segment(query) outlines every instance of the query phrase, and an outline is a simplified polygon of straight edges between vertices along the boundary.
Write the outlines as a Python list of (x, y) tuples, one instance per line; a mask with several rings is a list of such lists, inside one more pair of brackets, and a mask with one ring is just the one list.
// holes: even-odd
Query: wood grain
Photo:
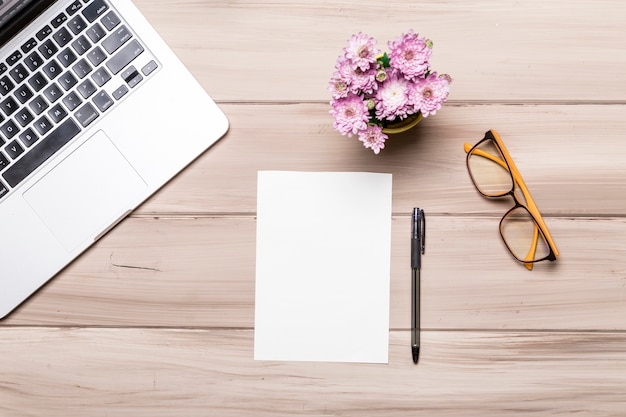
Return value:
[(497, 0), (463, 1), (333, 1), (313, 2), (284, 0), (271, 2), (227, 1), (166, 1), (136, 0), (137, 4), (205, 87), (220, 101), (277, 101), (328, 100), (327, 85), (337, 57), (353, 33), (364, 32), (377, 39), (379, 48), (384, 49), (387, 43), (410, 29), (434, 41), (432, 64), (437, 72), (450, 74), (455, 79), (450, 100), (489, 102), (500, 101), (524, 102), (576, 100), (583, 101), (624, 101), (626, 94), (626, 60), (623, 48), (626, 31), (623, 21), (626, 11), (626, 3), (610, 0), (573, 2), (565, 0)]
[[(140, 326), (252, 328), (254, 323), (255, 259), (255, 217), (219, 216), (194, 218), (132, 218), (127, 220), (63, 272), (3, 323), (12, 325), (117, 326)], [(626, 331), (623, 318), (626, 313), (626, 273), (623, 237), (626, 233), (626, 221), (622, 218), (550, 218), (546, 220), (562, 256), (557, 262), (540, 264), (531, 272), (512, 259), (504, 247), (497, 229), (499, 217), (428, 216), (427, 254), (423, 258), (422, 285), (422, 325), (429, 329), (608, 330)], [(408, 329), (410, 324), (409, 216), (394, 216), (392, 225), (391, 306), (390, 326), (394, 329)]]
[[(228, 115), (232, 127), (226, 136), (0, 324), (0, 416), (350, 416), (563, 416), (623, 416), (626, 412), (623, 393), (626, 382), (626, 140), (625, 3), (612, 0), (574, 2), (562, 0), (356, 1), (135, 0), (136, 4)], [(351, 171), (393, 173), (390, 353), (388, 365), (253, 361), (256, 216), (256, 179), (258, 170)], [(391, 139), (380, 156), (332, 130), (327, 87), (336, 59), (351, 34), (363, 31), (376, 38), (380, 47), (411, 28), (434, 41), (433, 68), (454, 78), (449, 101), (437, 115), (423, 121), (417, 129)], [(462, 142), (476, 143), (490, 127), (499, 131), (547, 222), (562, 256), (557, 262), (540, 264), (530, 273), (508, 255), (497, 232), (498, 222), (512, 201), (488, 201), (475, 191), (467, 174)], [(412, 365), (409, 350), (409, 212), (416, 205), (427, 209), (428, 235), (422, 274), (422, 352), (419, 366)]]
[(393, 209), (395, 213), (408, 213), (416, 203), (434, 213), (502, 213), (502, 207), (476, 193), (467, 173), (463, 142), (477, 143), (491, 127), (499, 132), (522, 174), (542, 213), (549, 215), (588, 215), (609, 216), (626, 214), (626, 206), (623, 199), (626, 181), (626, 142), (623, 138), (626, 127), (626, 105), (601, 106), (597, 105), (447, 105), (435, 116), (424, 120), (417, 129), (390, 139), (384, 151), (376, 156), (356, 139), (343, 136), (333, 130), (328, 104), (293, 104), (223, 105), (232, 125), (230, 132), (208, 152), (139, 209), (140, 214), (181, 213), (250, 213), (256, 212), (256, 179), (258, 170), (349, 171), (371, 171), (393, 173)]
[[(3, 368), (3, 378), (10, 377), (12, 383), (0, 382), (0, 414), (25, 416), (52, 415), (74, 416), (95, 415), (135, 416), (204, 415), (237, 416), (246, 415), (265, 416), (288, 415), (323, 416), (337, 415), (352, 416), (452, 416), (478, 413), (485, 416), (524, 415), (556, 416), (577, 414), (594, 416), (619, 415), (624, 407), (623, 393), (617, 389), (626, 383), (623, 352), (626, 348), (626, 337), (622, 334), (577, 332), (541, 333), (426, 331), (422, 338), (424, 346), (419, 366), (413, 365), (409, 353), (407, 332), (391, 332), (389, 365), (268, 362), (252, 360), (253, 332), (248, 330), (158, 329), (45, 329), (5, 329), (0, 345), (0, 354), (13, 356)], [(74, 352), (72, 360), (68, 360), (68, 351)], [(22, 348), (15, 352), (15, 344)]]

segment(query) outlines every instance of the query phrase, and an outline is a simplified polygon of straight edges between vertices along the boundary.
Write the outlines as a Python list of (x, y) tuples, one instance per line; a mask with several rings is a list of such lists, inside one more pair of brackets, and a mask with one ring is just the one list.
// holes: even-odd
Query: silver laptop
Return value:
[(112, 227), (226, 133), (229, 124), (226, 117), (129, 0), (0, 0), (0, 200), (0, 317), (4, 317)]

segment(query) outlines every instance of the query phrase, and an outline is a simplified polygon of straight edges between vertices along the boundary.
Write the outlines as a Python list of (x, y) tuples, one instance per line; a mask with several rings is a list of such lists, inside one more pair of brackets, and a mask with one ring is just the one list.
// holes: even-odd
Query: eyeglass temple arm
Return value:
[[(524, 195), (529, 210), (531, 210), (543, 229), (545, 237), (548, 241), (557, 258), (559, 253), (538, 209), (522, 177), (503, 144), (499, 139), (495, 133), (494, 136), (503, 152), (506, 153), (505, 157), (510, 161), (511, 169), (511, 173), (515, 181)], [(498, 164), (508, 171), (507, 163), (499, 158), (483, 151), (479, 149), (474, 149), (475, 154), (486, 158)], [(465, 141), (464, 146), (465, 153), (469, 153), (473, 146)], [(538, 231), (535, 230), (536, 239), (533, 240), (535, 250), (538, 237)], [(524, 264), (530, 269), (531, 269), (528, 264)], [(530, 250), (534, 250), (532, 246)]]
[(553, 252), (554, 256), (558, 257), (559, 253), (545, 222), (528, 189), (521, 175), (507, 149), (496, 131), (490, 130), (499, 146), (515, 180), (523, 193), (526, 200), (526, 205), (533, 214)]

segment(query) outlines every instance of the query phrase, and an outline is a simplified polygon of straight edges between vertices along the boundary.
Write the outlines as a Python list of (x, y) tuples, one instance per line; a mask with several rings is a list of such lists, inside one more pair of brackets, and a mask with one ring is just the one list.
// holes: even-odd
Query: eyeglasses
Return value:
[[(547, 260), (553, 261), (557, 259), (559, 254), (555, 244), (541, 215), (508, 151), (496, 131), (492, 129), (487, 132), (482, 140), (472, 147), (468, 142), (463, 145), (467, 156), (466, 163), (471, 178), (476, 188), (483, 196), (491, 198), (498, 198), (510, 195), (513, 199), (515, 204), (501, 219), (499, 228), (501, 236), (508, 250), (518, 261), (523, 262), (527, 269), (531, 270), (535, 262)], [(516, 184), (522, 195), (518, 196), (516, 192)]]

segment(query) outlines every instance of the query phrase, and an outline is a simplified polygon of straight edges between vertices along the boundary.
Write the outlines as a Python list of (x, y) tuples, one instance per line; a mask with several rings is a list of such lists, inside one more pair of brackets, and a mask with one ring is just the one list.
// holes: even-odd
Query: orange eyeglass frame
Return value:
[[(539, 238), (539, 227), (556, 260), (559, 254), (553, 239), (522, 177), (507, 149), (496, 131), (492, 129), (485, 135), (491, 134), (501, 153), (505, 160), (500, 159), (495, 156), (483, 151), (479, 149), (475, 149), (476, 145), (473, 146), (465, 141), (464, 145), (464, 149), (469, 158), (470, 153), (486, 158), (498, 164), (511, 173), (514, 182), (518, 185), (526, 201), (525, 207), (531, 214), (536, 224), (533, 240), (526, 259), (529, 260), (533, 258), (535, 254)], [(533, 267), (533, 262), (524, 262), (525, 267), (531, 271)], [(510, 193), (516, 193), (514, 185)], [(516, 196), (512, 196), (516, 201)]]

